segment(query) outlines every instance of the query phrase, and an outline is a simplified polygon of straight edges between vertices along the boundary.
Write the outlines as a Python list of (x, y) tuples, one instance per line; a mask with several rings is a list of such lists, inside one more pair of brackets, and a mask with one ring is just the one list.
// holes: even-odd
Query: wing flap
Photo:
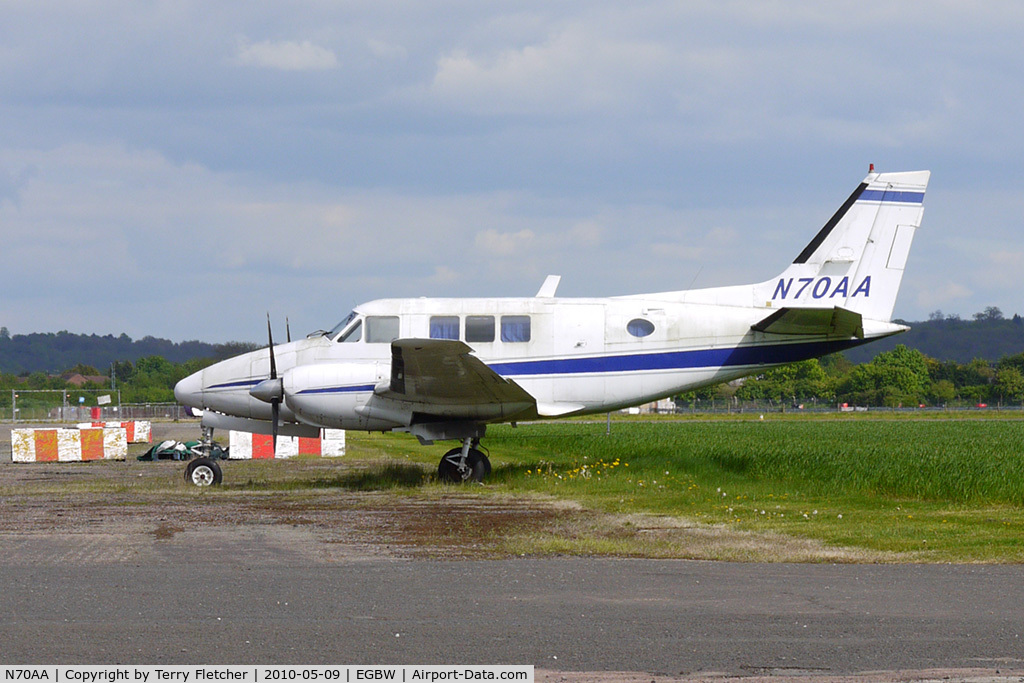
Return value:
[(391, 379), (389, 383), (376, 389), (374, 394), (381, 399), (398, 402), (413, 413), (459, 418), (488, 420), (517, 414), (535, 409), (536, 401), (532, 396), (513, 381), (499, 375), (471, 353), (472, 349), (461, 341), (432, 339), (405, 339), (392, 342), (392, 356)]
[(760, 332), (787, 335), (823, 335), (847, 338), (854, 337), (864, 339), (864, 328), (861, 314), (839, 307), (829, 308), (810, 308), (784, 307), (751, 326), (753, 330)]

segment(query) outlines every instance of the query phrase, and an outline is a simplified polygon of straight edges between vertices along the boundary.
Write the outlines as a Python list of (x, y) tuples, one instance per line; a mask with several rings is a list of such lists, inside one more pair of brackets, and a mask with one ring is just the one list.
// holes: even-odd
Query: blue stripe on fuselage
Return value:
[(366, 384), (362, 385), (347, 386), (335, 387), (331, 387), (316, 389), (308, 389), (297, 392), (302, 395), (313, 394), (348, 393), (353, 393), (365, 391), (372, 391), (376, 386), (372, 384)]
[(493, 363), (488, 366), (497, 373), (507, 377), (648, 371), (690, 369), (788, 363), (825, 355), (864, 344), (866, 340), (819, 342), (791, 344), (748, 346), (641, 354), (628, 354), (581, 358), (571, 358)]
[(254, 386), (265, 380), (266, 378), (261, 379), (249, 379), (212, 385), (206, 388), (208, 390), (232, 388), (238, 388), (250, 386)]
[(857, 200), (860, 201), (875, 201), (900, 203), (923, 204), (924, 196), (923, 192), (883, 190), (869, 190), (864, 191)]

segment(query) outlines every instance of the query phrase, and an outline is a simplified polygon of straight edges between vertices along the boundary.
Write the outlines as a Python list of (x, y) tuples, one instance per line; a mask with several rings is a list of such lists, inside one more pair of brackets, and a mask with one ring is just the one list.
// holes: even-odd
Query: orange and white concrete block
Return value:
[(274, 452), (272, 436), (231, 430), (229, 434), (229, 459), (256, 459), (287, 458), (303, 455), (330, 457), (338, 457), (345, 455), (345, 430), (321, 430), (321, 438), (311, 438), (278, 436), (276, 453)]
[(127, 432), (120, 428), (67, 429), (11, 429), (12, 462), (78, 462), (96, 460), (125, 460), (127, 456)]
[(95, 428), (122, 428), (126, 430), (127, 434), (128, 443), (132, 444), (137, 443), (152, 443), (152, 434), (151, 421), (99, 422), (94, 421), (90, 423), (82, 423), (77, 425), (78, 429)]

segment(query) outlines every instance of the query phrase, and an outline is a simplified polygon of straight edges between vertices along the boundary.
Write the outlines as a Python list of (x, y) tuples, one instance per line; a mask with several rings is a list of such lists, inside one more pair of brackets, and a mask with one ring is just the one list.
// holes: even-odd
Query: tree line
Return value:
[(1024, 349), (1024, 319), (1018, 313), (1006, 318), (998, 307), (990, 306), (966, 319), (956, 314), (945, 314), (940, 310), (933, 311), (925, 321), (909, 322), (898, 319), (894, 321), (912, 327), (907, 332), (846, 351), (847, 358), (856, 363), (870, 362), (877, 353), (893, 350), (899, 343), (919, 350), (927, 356), (938, 359), (953, 360), (966, 364), (977, 358), (982, 358), (995, 362), (1004, 356), (1013, 355)]
[[(104, 394), (119, 395), (122, 403), (161, 403), (174, 402), (173, 387), (179, 380), (222, 359), (259, 348), (256, 344), (232, 343), (213, 347), (215, 354), (204, 358), (192, 358), (177, 363), (157, 355), (146, 356), (135, 361), (115, 361), (104, 371), (80, 362), (55, 375), (39, 371), (17, 375), (9, 372), (0, 373), (0, 416), (11, 407), (13, 393), (30, 389), (19, 396), (18, 403), (23, 406), (53, 404), (53, 395), (47, 396), (43, 392), (78, 392), (93, 397), (87, 404), (95, 406), (95, 396)], [(71, 382), (77, 375), (88, 379), (83, 383)]]
[(979, 358), (963, 363), (951, 360), (939, 361), (904, 345), (897, 345), (894, 349), (880, 353), (867, 363), (855, 364), (841, 353), (775, 368), (738, 382), (715, 385), (679, 397), (684, 404), (714, 399), (761, 400), (783, 405), (817, 403), (877, 407), (941, 406), (986, 404), (1021, 405), (1024, 401), (1024, 353), (1004, 356), (994, 362)]
[(0, 327), (0, 372), (23, 376), (33, 373), (62, 374), (68, 369), (79, 364), (100, 369), (107, 374), (112, 363), (128, 361), (135, 362), (148, 357), (161, 357), (173, 363), (182, 363), (199, 358), (225, 358), (256, 348), (257, 345), (239, 342), (213, 344), (197, 341), (173, 342), (169, 340), (150, 336), (135, 340), (123, 333), (119, 336), (71, 333), (66, 330), (54, 333), (11, 334), (7, 327)]
[[(53, 403), (53, 395), (47, 396), (37, 393), (47, 390), (55, 393), (66, 390), (71, 394), (78, 392), (92, 397), (86, 405), (95, 405), (95, 396), (103, 394), (120, 395), (121, 403), (161, 403), (174, 401), (173, 387), (181, 379), (217, 361), (217, 358), (193, 359), (179, 363), (172, 362), (159, 356), (148, 356), (133, 363), (129, 361), (115, 362), (105, 374), (92, 366), (78, 364), (56, 376), (39, 371), (20, 376), (9, 373), (0, 373), (0, 412), (11, 404), (13, 392), (25, 391), (18, 398), (19, 405), (26, 406), (34, 404)], [(99, 378), (80, 384), (68, 382), (75, 375)]]

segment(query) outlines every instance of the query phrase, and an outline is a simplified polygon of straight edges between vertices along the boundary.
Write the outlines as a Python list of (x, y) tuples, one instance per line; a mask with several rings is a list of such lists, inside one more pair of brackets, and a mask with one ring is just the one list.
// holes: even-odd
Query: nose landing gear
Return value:
[(199, 449), (202, 453), (201, 457), (189, 461), (185, 473), (185, 481), (200, 487), (220, 485), (222, 481), (222, 472), (215, 459), (211, 457), (213, 450), (213, 428), (204, 427), (202, 438)]
[(202, 487), (220, 485), (222, 481), (222, 473), (218, 464), (213, 460), (206, 457), (202, 457), (189, 462), (185, 474), (185, 480), (197, 486)]

